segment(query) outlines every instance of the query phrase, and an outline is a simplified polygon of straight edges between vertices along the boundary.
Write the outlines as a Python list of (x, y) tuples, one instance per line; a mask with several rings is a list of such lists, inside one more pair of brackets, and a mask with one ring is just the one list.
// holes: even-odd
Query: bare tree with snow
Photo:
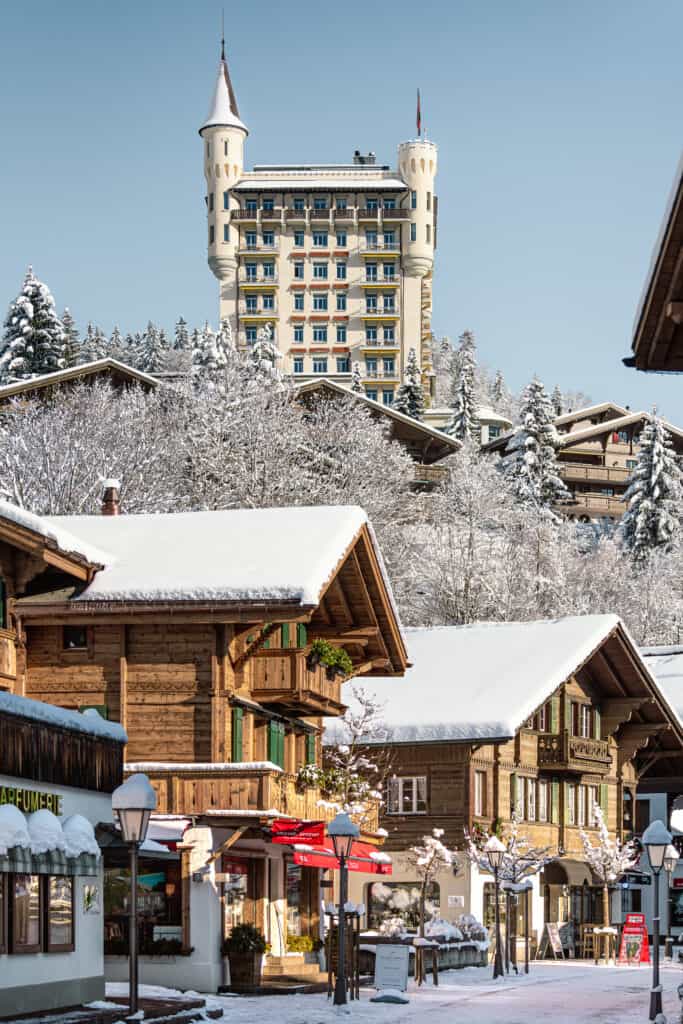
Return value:
[[(634, 842), (630, 841), (623, 843), (618, 837), (611, 839), (600, 804), (595, 804), (593, 811), (593, 818), (597, 836), (597, 843), (583, 830), (579, 830), (585, 859), (593, 872), (602, 884), (602, 899), (603, 927), (610, 927), (609, 887), (615, 884), (625, 872), (635, 867), (639, 860), (640, 855)], [(607, 938), (605, 935), (603, 955), (607, 959)]]
[[(425, 932), (426, 905), (428, 894), (436, 878), (441, 871), (454, 868), (457, 864), (456, 853), (445, 845), (442, 838), (445, 833), (443, 828), (433, 828), (431, 835), (423, 835), (421, 843), (411, 846), (407, 852), (408, 862), (416, 874), (420, 888), (419, 913), (419, 935), (424, 938)], [(418, 983), (422, 982), (425, 978), (418, 978)]]

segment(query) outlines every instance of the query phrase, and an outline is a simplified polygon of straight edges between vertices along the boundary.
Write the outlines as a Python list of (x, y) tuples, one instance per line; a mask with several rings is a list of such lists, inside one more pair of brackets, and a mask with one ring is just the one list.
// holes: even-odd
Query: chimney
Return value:
[(101, 509), (101, 515), (116, 516), (120, 514), (120, 480), (113, 478), (108, 478), (102, 480), (103, 488), (103, 495)]

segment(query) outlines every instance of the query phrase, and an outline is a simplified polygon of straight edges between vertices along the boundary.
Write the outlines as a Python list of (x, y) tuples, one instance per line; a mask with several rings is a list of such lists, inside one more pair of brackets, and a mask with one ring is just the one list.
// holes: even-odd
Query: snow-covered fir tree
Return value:
[(365, 389), (363, 385), (362, 369), (359, 361), (354, 361), (352, 365), (352, 369), (350, 390), (356, 393), (365, 394)]
[(219, 385), (224, 382), (227, 363), (226, 355), (220, 338), (206, 322), (202, 330), (193, 332), (192, 339), (192, 352), (191, 373), (195, 382), (199, 384)]
[(467, 330), (461, 337), (459, 349), (454, 360), (458, 372), (454, 385), (451, 419), (444, 429), (446, 433), (461, 440), (478, 441), (480, 434), (480, 430), (477, 418), (478, 399), (476, 384), (476, 348), (473, 334)]
[(519, 500), (525, 504), (538, 510), (550, 510), (553, 504), (571, 501), (571, 495), (561, 478), (556, 451), (558, 436), (554, 424), (553, 409), (542, 382), (535, 377), (522, 393), (521, 424), (515, 430), (507, 446), (502, 465), (504, 475)]
[(64, 365), (68, 367), (76, 366), (79, 361), (80, 349), (80, 337), (76, 323), (68, 307), (64, 309), (61, 319), (64, 330), (64, 347), (63, 351)]
[(563, 414), (563, 395), (559, 385), (555, 385), (551, 397), (551, 401), (555, 415), (559, 417)]
[(65, 367), (64, 347), (66, 342), (64, 327), (56, 312), (54, 300), (48, 287), (36, 278), (29, 266), (20, 294), (10, 305), (4, 324), (2, 340), (0, 344), (0, 382), (4, 383), (53, 372)]
[(679, 532), (682, 511), (683, 479), (680, 463), (674, 451), (670, 435), (662, 419), (653, 413), (640, 434), (640, 449), (636, 466), (623, 500), (629, 505), (621, 521), (620, 533), (624, 544), (631, 552), (636, 560), (643, 560), (656, 548), (669, 549), (675, 541)]
[(89, 363), (104, 358), (108, 355), (108, 342), (104, 333), (100, 327), (88, 322), (85, 333), (81, 345), (79, 363)]
[(190, 337), (187, 324), (182, 315), (178, 320), (175, 326), (173, 348), (179, 351), (186, 351), (190, 346)]
[(493, 403), (494, 409), (498, 410), (499, 407), (505, 399), (507, 390), (502, 372), (497, 369), (494, 379), (491, 391), (491, 398)]
[(140, 369), (147, 373), (152, 374), (160, 372), (163, 368), (166, 354), (168, 349), (165, 333), (149, 320), (142, 337), (142, 343), (137, 364)]
[(126, 362), (127, 352), (127, 347), (118, 325), (115, 325), (110, 336), (108, 346), (108, 355), (112, 358), (122, 362)]
[(273, 330), (271, 324), (266, 324), (258, 330), (256, 340), (251, 346), (248, 353), (248, 366), (251, 378), (266, 381), (275, 382), (279, 380), (280, 376), (277, 364), (281, 358), (281, 354), (273, 339)]
[(424, 412), (424, 396), (421, 379), (421, 372), (415, 349), (411, 348), (408, 355), (403, 382), (397, 390), (394, 407), (397, 411), (408, 415), (417, 420), (421, 420)]
[[(619, 838), (611, 839), (600, 804), (595, 804), (593, 808), (592, 823), (597, 832), (597, 843), (583, 830), (579, 830), (585, 859), (593, 873), (602, 884), (602, 904), (603, 926), (610, 927), (610, 904), (609, 889), (614, 886), (624, 873), (632, 869), (637, 865), (640, 855), (636, 845), (633, 841), (622, 842)], [(607, 938), (605, 935), (604, 942), (603, 958), (607, 959)]]
[(218, 336), (218, 342), (224, 353), (228, 364), (234, 363), (237, 358), (237, 350), (234, 339), (232, 323), (229, 317), (226, 317), (221, 320)]

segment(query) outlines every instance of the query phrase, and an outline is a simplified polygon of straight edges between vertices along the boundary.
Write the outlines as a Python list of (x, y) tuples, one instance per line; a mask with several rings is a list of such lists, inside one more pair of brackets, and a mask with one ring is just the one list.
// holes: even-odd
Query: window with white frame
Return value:
[(395, 361), (393, 357), (383, 358), (383, 371), (386, 376), (395, 374)]
[(229, 191), (227, 190), (223, 192), (223, 209), (228, 211), (229, 207)]
[(327, 342), (327, 326), (318, 325), (313, 327), (313, 338), (314, 342)]
[(395, 265), (393, 262), (383, 263), (383, 276), (385, 280), (394, 279), (395, 277)]
[(365, 338), (366, 342), (376, 342), (378, 337), (377, 330), (377, 326), (373, 325), (368, 325), (365, 329)]
[(313, 231), (313, 246), (320, 248), (328, 248), (328, 233), (325, 231)]
[(396, 201), (395, 197), (384, 197), (382, 205), (383, 205), (384, 209), (390, 210), (394, 210), (396, 207)]
[(250, 313), (257, 311), (257, 295), (247, 295), (245, 298), (245, 305), (246, 311)]
[(269, 278), (273, 279), (275, 276), (275, 263), (263, 263), (262, 270), (264, 278)]
[(368, 388), (365, 393), (367, 398), (376, 402), (378, 398), (378, 392), (376, 388)]
[(314, 293), (313, 298), (313, 309), (316, 311), (328, 311), (328, 294), (324, 292), (322, 293)]
[(270, 197), (264, 197), (262, 201), (262, 209), (268, 211), (274, 211), (274, 198)]
[(337, 280), (346, 280), (347, 276), (347, 265), (345, 261), (336, 261), (336, 276)]
[(344, 324), (339, 324), (336, 328), (336, 337), (337, 343), (346, 343), (347, 339), (347, 326)]
[(336, 243), (337, 247), (342, 248), (346, 248), (347, 244), (347, 235), (346, 231), (337, 231), (336, 236)]
[(294, 264), (294, 278), (298, 280), (303, 280), (304, 276), (304, 263), (301, 261), (296, 261)]
[(293, 361), (293, 370), (294, 374), (302, 374), (304, 371), (304, 361), (303, 357), (295, 357)]
[(267, 293), (262, 296), (262, 306), (263, 310), (273, 311), (275, 308), (275, 297), (273, 293)]
[(328, 361), (326, 357), (313, 357), (313, 373), (320, 374), (327, 373), (327, 369)]
[(532, 822), (536, 821), (536, 780), (532, 778), (526, 778), (526, 820)]
[(386, 342), (393, 342), (395, 339), (395, 329), (394, 325), (383, 325), (383, 340)]
[(257, 265), (254, 263), (247, 263), (245, 267), (245, 275), (247, 280), (256, 280), (257, 274)]
[(273, 231), (269, 230), (262, 232), (262, 240), (264, 248), (274, 248), (275, 244), (275, 235)]
[(345, 291), (339, 291), (336, 296), (336, 307), (337, 311), (346, 311), (347, 307), (347, 296)]
[(314, 198), (314, 210), (319, 211), (328, 209), (328, 201), (326, 197), (318, 196)]
[(389, 231), (384, 231), (383, 239), (385, 247), (393, 247), (396, 243), (396, 235), (394, 230)]
[(351, 372), (350, 358), (348, 355), (343, 357), (338, 357), (336, 361), (337, 373), (341, 373), (346, 374)]
[(549, 804), (548, 801), (549, 791), (548, 780), (538, 780), (538, 822), (548, 822), (548, 817)]
[(394, 776), (388, 780), (387, 795), (387, 814), (423, 814), (427, 812), (427, 781), (426, 776), (410, 776), (402, 777)]
[(417, 207), (417, 191), (413, 190), (412, 192), (411, 190), (411, 209), (416, 209)]
[(384, 406), (392, 406), (394, 402), (394, 391), (389, 389), (384, 389), (382, 393), (382, 402)]
[(303, 230), (294, 230), (294, 247), (303, 247), (305, 243), (305, 234)]
[(295, 196), (293, 199), (293, 209), (296, 211), (305, 211), (305, 198), (300, 196)]
[(254, 344), (257, 339), (257, 335), (258, 331), (256, 326), (249, 326), (245, 328), (245, 336), (247, 344)]
[(473, 810), (475, 816), (484, 816), (486, 813), (486, 771), (475, 770), (474, 775), (474, 806)]
[(576, 785), (572, 783), (566, 783), (566, 823), (572, 826), (576, 825)]
[(345, 197), (338, 196), (335, 201), (336, 209), (339, 210), (347, 210), (347, 198)]
[(414, 222), (410, 224), (410, 239), (412, 242), (416, 241), (417, 235), (417, 226)]
[(587, 823), (587, 786), (579, 785), (577, 789), (577, 823), (579, 827), (585, 827)]
[(245, 201), (245, 207), (246, 211), (253, 213), (257, 210), (257, 198), (247, 198)]
[(591, 827), (595, 826), (595, 810), (600, 804), (600, 791), (598, 785), (589, 785), (588, 787), (587, 825)]
[(257, 246), (257, 235), (255, 231), (246, 231), (244, 236), (245, 240), (245, 247), (248, 249), (255, 249)]
[(299, 311), (304, 311), (304, 292), (298, 292), (294, 294), (294, 310)]
[(293, 331), (293, 337), (294, 343), (303, 344), (304, 340), (304, 325), (295, 325)]
[(316, 279), (327, 279), (328, 275), (328, 264), (325, 262), (313, 262), (313, 277)]

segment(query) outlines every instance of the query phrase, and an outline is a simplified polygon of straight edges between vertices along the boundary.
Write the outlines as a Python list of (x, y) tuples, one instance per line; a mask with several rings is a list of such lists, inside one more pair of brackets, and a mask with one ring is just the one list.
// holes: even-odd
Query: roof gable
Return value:
[(158, 379), (137, 369), (112, 358), (104, 358), (39, 376), (11, 383), (0, 387), (0, 401), (4, 401), (16, 396), (23, 396), (67, 383), (99, 376), (109, 376), (116, 380), (138, 384), (148, 389), (155, 388), (160, 384)]
[(603, 413), (612, 412), (619, 416), (623, 416), (628, 415), (628, 410), (615, 403), (609, 402), (604, 402), (595, 405), (573, 410), (556, 417), (554, 420), (556, 427), (590, 418)]
[[(592, 425), (590, 427), (560, 435), (560, 448), (563, 450), (578, 443), (619, 431), (639, 423), (645, 424), (651, 417), (647, 412), (640, 411)], [(664, 426), (678, 445), (683, 444), (683, 431), (664, 420)]]

